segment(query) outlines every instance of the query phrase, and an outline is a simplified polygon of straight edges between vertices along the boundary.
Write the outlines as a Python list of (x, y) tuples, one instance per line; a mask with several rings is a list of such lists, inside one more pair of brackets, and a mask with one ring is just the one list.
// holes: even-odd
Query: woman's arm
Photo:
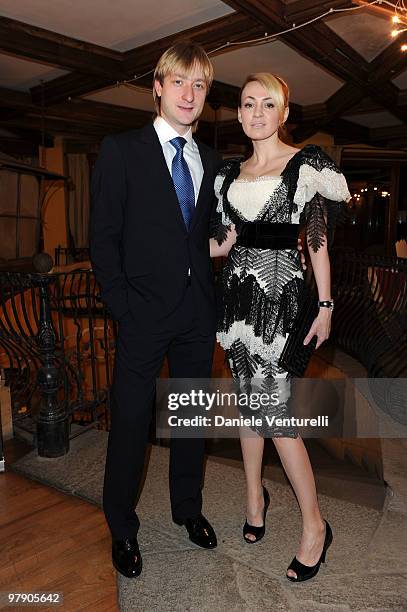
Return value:
[[(325, 236), (322, 246), (315, 252), (312, 247), (309, 250), (311, 262), (318, 290), (319, 301), (331, 300), (331, 285), (330, 264), (327, 246), (327, 241)], [(314, 321), (304, 341), (305, 345), (309, 343), (313, 336), (317, 335), (318, 339), (316, 349), (328, 338), (330, 333), (332, 310), (325, 307), (320, 307), (318, 315)]]
[(235, 230), (235, 226), (232, 224), (228, 230), (226, 239), (219, 245), (216, 239), (212, 238), (209, 240), (210, 254), (210, 258), (217, 257), (226, 257), (233, 245), (236, 241), (237, 235)]

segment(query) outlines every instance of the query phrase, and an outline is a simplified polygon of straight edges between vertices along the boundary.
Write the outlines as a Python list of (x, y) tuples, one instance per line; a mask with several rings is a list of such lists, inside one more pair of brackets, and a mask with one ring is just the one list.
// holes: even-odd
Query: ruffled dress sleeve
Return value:
[(227, 195), (228, 189), (231, 183), (240, 173), (240, 159), (232, 158), (225, 161), (218, 171), (215, 179), (214, 188), (216, 201), (212, 213), (210, 223), (210, 237), (215, 238), (220, 246), (226, 239), (228, 230), (234, 221), (231, 217)]
[(315, 252), (323, 245), (326, 236), (330, 245), (335, 226), (346, 218), (347, 209), (346, 204), (351, 198), (345, 177), (330, 157), (319, 147), (315, 145), (308, 145), (304, 149), (300, 159), (297, 181), (293, 200), (296, 213), (300, 224), (305, 224), (308, 244)]

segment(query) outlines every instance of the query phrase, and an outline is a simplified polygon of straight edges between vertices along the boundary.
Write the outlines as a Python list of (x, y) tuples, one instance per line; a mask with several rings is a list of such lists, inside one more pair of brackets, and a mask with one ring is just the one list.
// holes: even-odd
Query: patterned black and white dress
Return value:
[(344, 211), (344, 202), (349, 200), (350, 196), (345, 179), (333, 161), (317, 145), (307, 145), (292, 157), (279, 177), (266, 176), (255, 179), (239, 179), (241, 159), (227, 159), (215, 179), (215, 191), (218, 202), (212, 221), (211, 233), (221, 245), (225, 237), (226, 228), (235, 223), (238, 238), (231, 250), (222, 271), (218, 286), (218, 318), (217, 339), (225, 351), (234, 378), (244, 379), (287, 378), (289, 374), (279, 366), (278, 361), (297, 314), (304, 281), (297, 243), (299, 228), (305, 225), (308, 238), (314, 251), (320, 247), (325, 235), (329, 237), (336, 220)]

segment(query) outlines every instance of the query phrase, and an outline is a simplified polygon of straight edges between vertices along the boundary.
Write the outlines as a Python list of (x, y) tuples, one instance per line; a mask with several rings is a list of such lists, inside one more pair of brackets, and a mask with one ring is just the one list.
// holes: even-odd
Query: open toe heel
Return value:
[(314, 577), (319, 571), (321, 563), (325, 563), (326, 557), (326, 553), (333, 540), (333, 536), (331, 528), (328, 522), (325, 519), (326, 531), (323, 549), (320, 557), (317, 563), (313, 566), (309, 566), (302, 564), (295, 556), (287, 569), (287, 571), (291, 570), (295, 572), (296, 577), (286, 575), (287, 579), (294, 582), (299, 582), (308, 580)]
[[(260, 527), (253, 526), (249, 524), (246, 519), (243, 529), (243, 537), (246, 543), (252, 544), (258, 542), (264, 537), (265, 533), (265, 521), (267, 512), (270, 502), (270, 498), (269, 494), (267, 490), (263, 484), (263, 496), (264, 500), (263, 517), (263, 525)], [(252, 540), (247, 538), (249, 534), (254, 536), (256, 539)]]

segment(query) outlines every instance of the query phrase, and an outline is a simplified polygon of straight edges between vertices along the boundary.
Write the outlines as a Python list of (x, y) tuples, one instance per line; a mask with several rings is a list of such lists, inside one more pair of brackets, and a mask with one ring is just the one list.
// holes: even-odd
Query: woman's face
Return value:
[(281, 122), (285, 121), (289, 111), (285, 108), (284, 117), (281, 118), (278, 108), (274, 105), (274, 101), (268, 92), (259, 82), (254, 81), (248, 83), (243, 90), (241, 100), (241, 106), (238, 110), (238, 118), (246, 135), (253, 140), (261, 140), (266, 139), (277, 133)]

